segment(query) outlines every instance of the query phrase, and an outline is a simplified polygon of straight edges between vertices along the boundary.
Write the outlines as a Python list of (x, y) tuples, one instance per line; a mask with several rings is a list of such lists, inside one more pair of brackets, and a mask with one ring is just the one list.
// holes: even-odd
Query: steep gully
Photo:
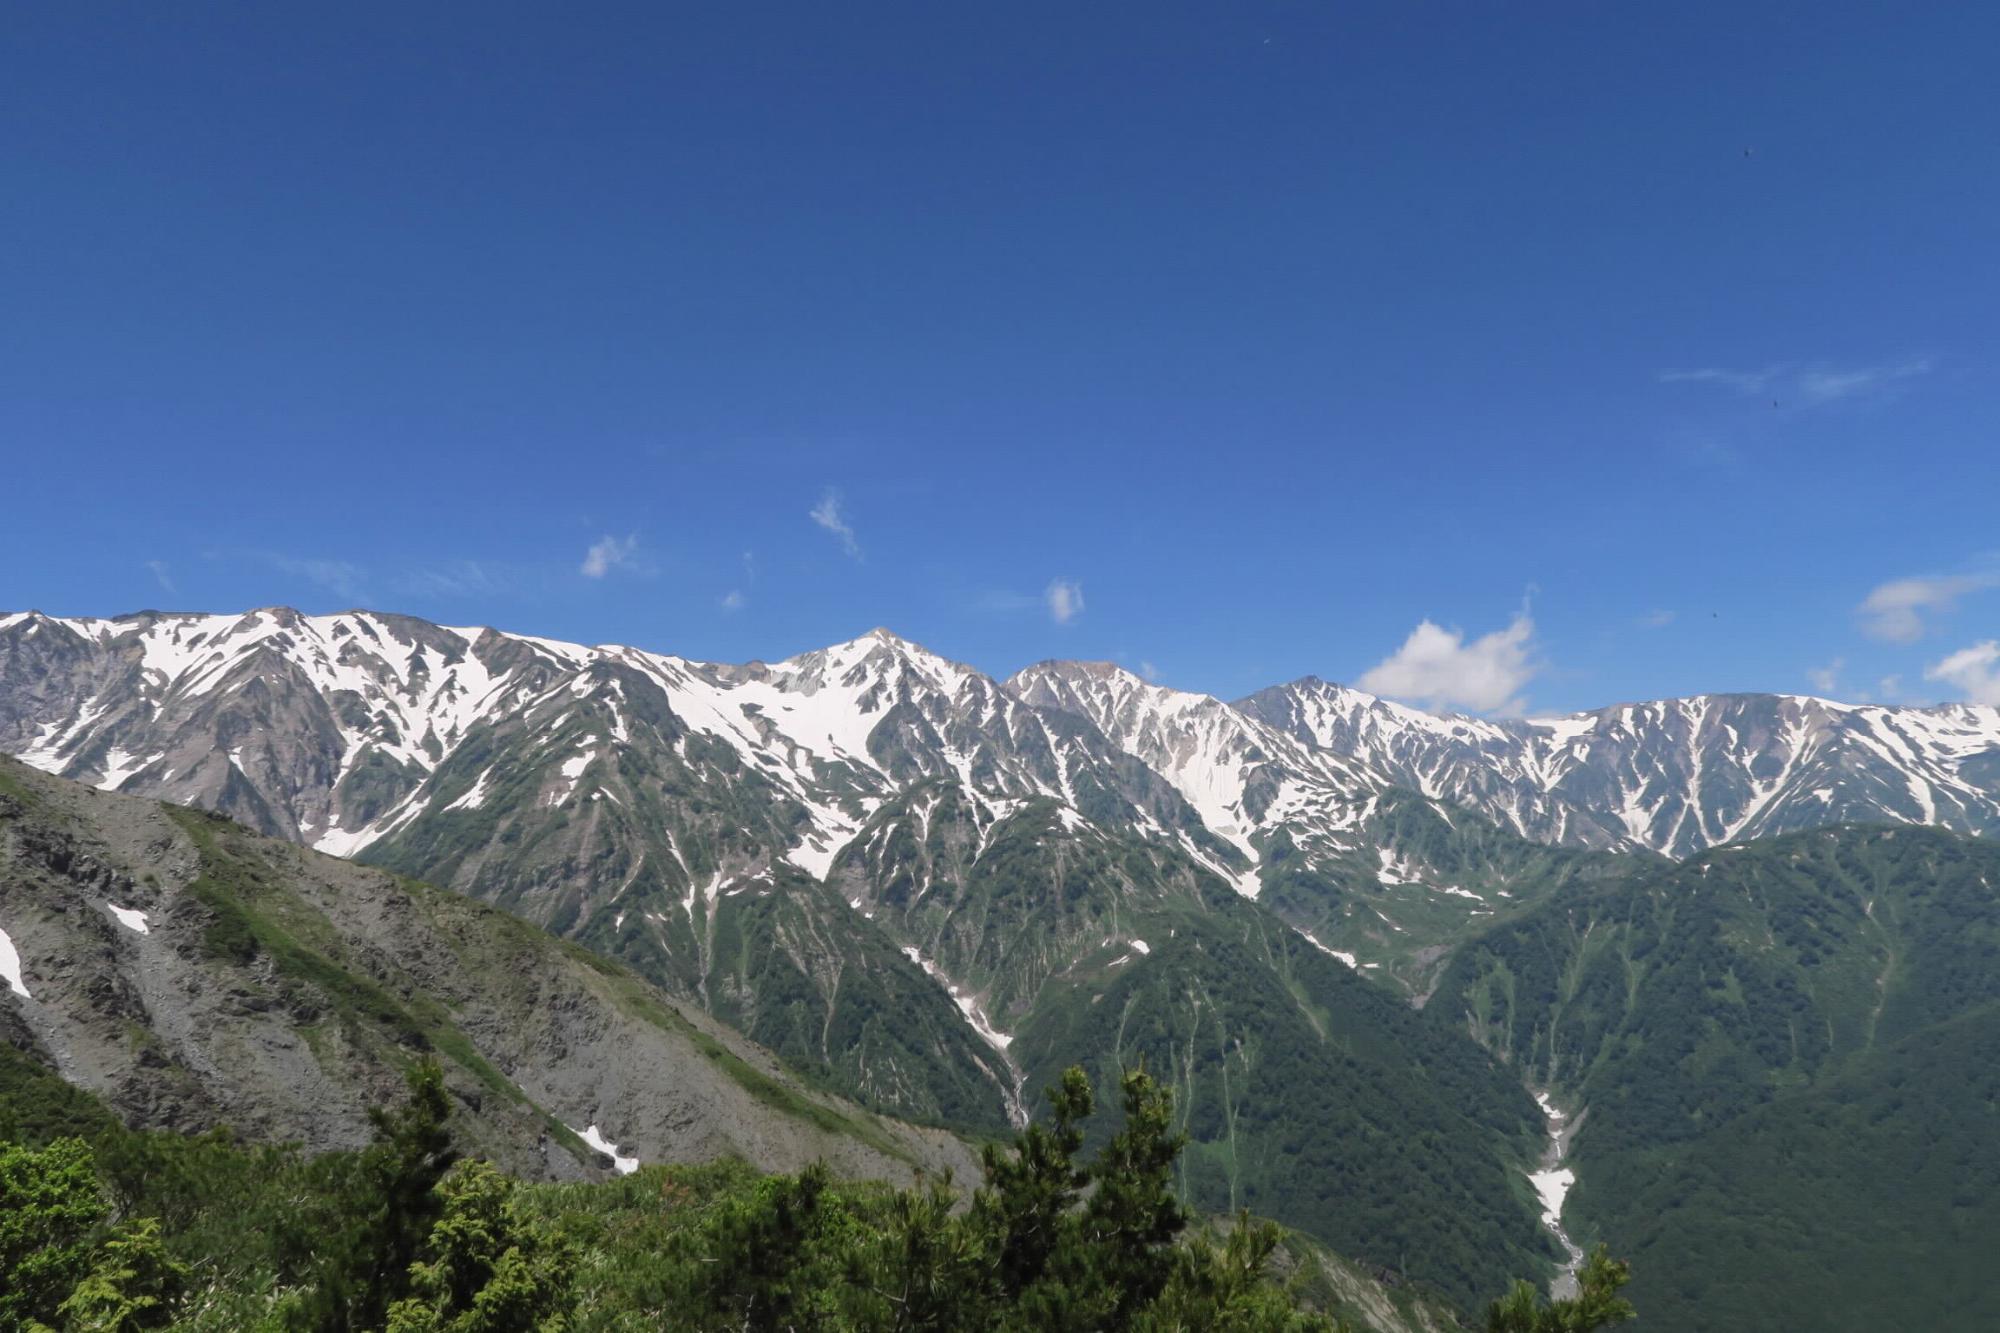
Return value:
[(1575, 1295), (1578, 1284), (1578, 1275), (1585, 1253), (1567, 1233), (1561, 1222), (1561, 1214), (1566, 1195), (1575, 1182), (1574, 1170), (1564, 1164), (1568, 1142), (1581, 1118), (1573, 1120), (1553, 1102), (1546, 1092), (1535, 1092), (1534, 1096), (1547, 1118), (1549, 1141), (1537, 1170), (1528, 1174), (1543, 1208), (1542, 1221), (1566, 1254), (1565, 1263), (1550, 1285), (1551, 1296), (1560, 1299)]

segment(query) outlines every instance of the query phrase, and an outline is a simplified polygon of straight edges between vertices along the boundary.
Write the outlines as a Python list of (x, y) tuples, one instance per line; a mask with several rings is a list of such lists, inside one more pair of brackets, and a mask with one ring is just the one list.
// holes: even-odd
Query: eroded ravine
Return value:
[(1542, 1222), (1562, 1248), (1566, 1256), (1564, 1264), (1550, 1284), (1550, 1295), (1557, 1300), (1574, 1295), (1577, 1288), (1577, 1276), (1585, 1254), (1569, 1235), (1562, 1224), (1561, 1215), (1567, 1194), (1575, 1182), (1574, 1172), (1565, 1162), (1569, 1138), (1575, 1130), (1575, 1122), (1553, 1102), (1546, 1092), (1535, 1092), (1535, 1098), (1546, 1116), (1548, 1142), (1537, 1170), (1528, 1174), (1542, 1206)]

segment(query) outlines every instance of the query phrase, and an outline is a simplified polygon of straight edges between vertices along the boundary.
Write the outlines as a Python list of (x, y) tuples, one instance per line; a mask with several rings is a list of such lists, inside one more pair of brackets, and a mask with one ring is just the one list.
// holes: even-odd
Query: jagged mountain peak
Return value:
[(1073, 678), (1125, 681), (1138, 685), (1148, 684), (1142, 677), (1115, 661), (1102, 660), (1044, 659), (1018, 670), (1007, 682), (1010, 686), (1017, 682), (1045, 675), (1056, 675)]
[(1009, 692), (1032, 703), (1041, 702), (1090, 715), (1107, 709), (1149, 709), (1173, 712), (1229, 710), (1229, 705), (1212, 695), (1160, 685), (1115, 662), (1048, 659), (1018, 671), (1005, 682)]
[(902, 672), (915, 684), (954, 693), (973, 681), (990, 680), (974, 668), (952, 660), (880, 627), (855, 639), (803, 653), (771, 666), (772, 678), (807, 685), (838, 680), (856, 683), (867, 677), (881, 678)]

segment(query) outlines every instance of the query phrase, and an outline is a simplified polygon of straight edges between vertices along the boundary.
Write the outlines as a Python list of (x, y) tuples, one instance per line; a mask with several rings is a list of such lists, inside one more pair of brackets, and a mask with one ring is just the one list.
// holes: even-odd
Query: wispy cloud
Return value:
[(742, 577), (740, 585), (727, 591), (718, 601), (724, 611), (733, 613), (748, 605), (748, 588), (754, 585), (757, 579), (757, 564), (754, 550), (745, 550), (741, 555)]
[(1028, 611), (1043, 605), (1044, 599), (1033, 594), (1005, 588), (989, 588), (971, 596), (969, 605), (979, 612), (998, 615), (1009, 615)]
[(1160, 674), (1159, 670), (1151, 660), (1141, 660), (1138, 665), (1138, 673), (1149, 682), (1156, 682), (1159, 678)]
[(354, 604), (362, 604), (369, 601), (363, 586), (366, 575), (362, 567), (349, 561), (324, 558), (301, 558), (269, 552), (260, 554), (262, 559), (282, 572), (304, 579)]
[(1715, 367), (1663, 370), (1657, 376), (1660, 383), (1710, 385), (1744, 398), (1769, 398), (1776, 404), (1815, 407), (1889, 391), (1936, 369), (1935, 357), (1909, 356), (1870, 365), (1847, 367), (1791, 362), (1774, 364), (1760, 369), (1738, 369)]
[(1839, 688), (1839, 676), (1845, 665), (1844, 658), (1837, 657), (1824, 666), (1811, 667), (1806, 670), (1806, 677), (1813, 689), (1823, 696), (1833, 697), (1837, 695)]
[(1397, 651), (1361, 675), (1355, 684), (1367, 692), (1415, 701), (1429, 707), (1512, 714), (1523, 710), (1522, 689), (1539, 673), (1532, 617), (1524, 610), (1506, 627), (1468, 642), (1461, 630), (1444, 628), (1426, 619), (1420, 623)]
[(1904, 360), (1848, 370), (1813, 369), (1802, 372), (1796, 380), (1799, 396), (1809, 404), (1829, 403), (1884, 390), (1905, 381), (1930, 373), (1934, 368), (1934, 360), (1928, 357), (1911, 357)]
[(1733, 391), (1743, 396), (1756, 396), (1764, 393), (1786, 373), (1788, 368), (1781, 365), (1759, 370), (1736, 370), (1712, 367), (1680, 370), (1671, 369), (1659, 372), (1658, 379), (1661, 383), (1683, 383), (1716, 385)]
[(1050, 617), (1058, 624), (1067, 624), (1083, 613), (1085, 606), (1083, 589), (1080, 583), (1074, 580), (1058, 577), (1050, 583), (1044, 593), (1044, 600)]
[(450, 597), (491, 596), (502, 592), (507, 583), (488, 563), (470, 559), (458, 559), (436, 566), (412, 570), (393, 579), (395, 591), (417, 597)]
[(1953, 686), (1972, 702), (2000, 706), (2000, 640), (1986, 640), (1951, 654), (1924, 670), (1925, 680), (1939, 681)]
[[(204, 559), (252, 561), (310, 583), (356, 607), (392, 603), (391, 609), (421, 610), (408, 604), (419, 599), (456, 599), (530, 596), (555, 586), (558, 568), (547, 563), (519, 564), (503, 560), (457, 558), (411, 567), (368, 566), (346, 559), (301, 557), (267, 550), (222, 549), (204, 552)], [(148, 562), (165, 588), (174, 589), (169, 572), (161, 562)]]
[(163, 560), (151, 559), (144, 563), (162, 590), (171, 595), (177, 595), (177, 589), (168, 566)]
[(836, 537), (847, 555), (858, 560), (862, 556), (856, 533), (845, 511), (842, 497), (838, 489), (828, 488), (808, 513), (813, 522)]
[(636, 534), (621, 538), (607, 534), (590, 547), (579, 570), (587, 578), (601, 579), (617, 567), (629, 565), (637, 554), (638, 546)]
[(1950, 612), (1964, 596), (2000, 587), (2000, 567), (1955, 574), (1907, 577), (1880, 584), (1855, 608), (1864, 632), (1875, 638), (1898, 643), (1914, 642), (1927, 631), (1927, 620)]
[(1676, 612), (1668, 609), (1656, 609), (1638, 617), (1636, 624), (1643, 628), (1654, 629), (1663, 628), (1673, 623), (1676, 617)]

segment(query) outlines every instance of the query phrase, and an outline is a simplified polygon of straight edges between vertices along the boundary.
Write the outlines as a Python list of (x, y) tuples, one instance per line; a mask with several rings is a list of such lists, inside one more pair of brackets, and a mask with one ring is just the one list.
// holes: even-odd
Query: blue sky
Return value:
[(1817, 689), (1844, 697), (2000, 697), (2000, 387), (2000, 178), (1991, 66), (2000, 18), (1989, 6), (1392, 4), (651, 5), (567, 13), (553, 6), (56, 6), (13, 13), (0, 59), (0, 428), (10, 495), (0, 527), (0, 605), (67, 613), (353, 605), (719, 659), (775, 658), (882, 625), (999, 674), (1046, 656), (1116, 658), (1167, 683), (1230, 696), (1309, 672), (1457, 706), (1538, 711), (1705, 690)]

